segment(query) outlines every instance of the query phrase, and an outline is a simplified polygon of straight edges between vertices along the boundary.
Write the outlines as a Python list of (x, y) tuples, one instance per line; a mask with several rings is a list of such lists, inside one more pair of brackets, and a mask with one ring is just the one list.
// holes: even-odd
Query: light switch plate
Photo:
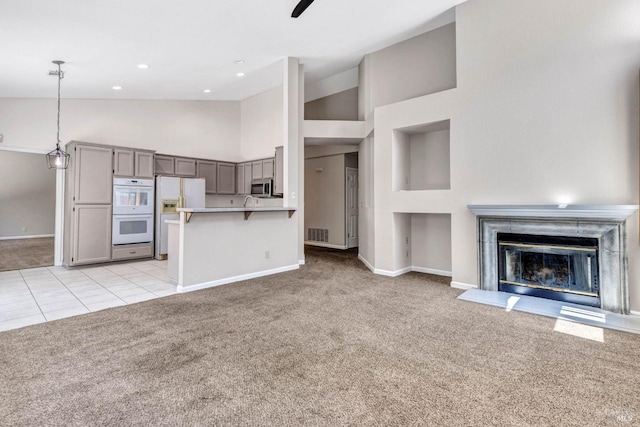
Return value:
[(0, 134), (0, 143), (2, 143), (4, 138), (4, 135), (2, 134)]

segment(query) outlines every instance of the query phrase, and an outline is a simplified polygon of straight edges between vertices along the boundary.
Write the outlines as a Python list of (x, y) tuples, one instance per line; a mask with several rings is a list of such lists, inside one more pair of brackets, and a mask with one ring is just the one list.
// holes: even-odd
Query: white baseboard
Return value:
[(305, 265), (305, 259), (302, 259), (298, 261), (298, 264), (301, 265)]
[(53, 237), (56, 235), (52, 234), (44, 234), (42, 235), (24, 235), (14, 236), (0, 237), (0, 240), (8, 240), (27, 239), (42, 238)]
[(630, 310), (629, 313), (633, 315), (640, 316), (640, 311), (638, 311)]
[(398, 270), (393, 271), (378, 269), (374, 269), (373, 272), (380, 275), (392, 277), (396, 277), (406, 273), (412, 271), (412, 267), (405, 267), (405, 268)]
[(429, 268), (422, 267), (412, 266), (411, 271), (423, 273), (436, 275), (441, 276), (452, 277), (452, 273), (451, 271), (441, 270)]
[(472, 289), (477, 289), (477, 285), (468, 284), (460, 282), (451, 281), (449, 285), (453, 288), (465, 290)]
[(374, 272), (374, 267), (360, 254), (358, 254), (358, 259), (365, 264), (365, 266), (373, 272)]
[(307, 245), (321, 247), (334, 249), (338, 249), (345, 250), (349, 248), (345, 245), (336, 245), (327, 243), (311, 241), (305, 241), (304, 244)]
[(184, 286), (178, 285), (176, 290), (180, 293), (194, 291), (236, 282), (270, 275), (284, 272), (298, 269), (300, 264), (296, 264), (263, 271), (225, 278), (197, 284)]

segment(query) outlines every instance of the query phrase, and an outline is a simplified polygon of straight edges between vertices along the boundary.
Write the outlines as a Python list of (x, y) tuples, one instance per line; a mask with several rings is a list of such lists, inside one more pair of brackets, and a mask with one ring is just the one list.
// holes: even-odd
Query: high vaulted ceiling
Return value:
[[(416, 35), (452, 20), (451, 8), (465, 0), (317, 0), (297, 20), (289, 17), (298, 0), (5, 0), (0, 8), (0, 97), (18, 97), (55, 98), (57, 93), (57, 79), (48, 75), (48, 70), (55, 70), (52, 60), (65, 60), (62, 98), (221, 100), (240, 100), (280, 84), (282, 77), (281, 59), (288, 56), (298, 57), (305, 67), (306, 82), (312, 82), (357, 66), (363, 55)], [(149, 64), (149, 69), (138, 69), (137, 64)], [(113, 90), (112, 86), (121, 86), (122, 90)], [(236, 77), (241, 71), (245, 77)]]

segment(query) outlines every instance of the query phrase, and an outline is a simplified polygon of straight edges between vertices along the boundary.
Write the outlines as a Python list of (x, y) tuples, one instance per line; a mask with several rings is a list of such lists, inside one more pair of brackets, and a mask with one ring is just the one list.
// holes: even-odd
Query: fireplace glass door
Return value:
[(498, 246), (499, 290), (508, 292), (535, 296), (599, 307), (600, 299), (598, 277), (598, 239), (555, 236), (540, 236), (504, 233), (498, 233)]

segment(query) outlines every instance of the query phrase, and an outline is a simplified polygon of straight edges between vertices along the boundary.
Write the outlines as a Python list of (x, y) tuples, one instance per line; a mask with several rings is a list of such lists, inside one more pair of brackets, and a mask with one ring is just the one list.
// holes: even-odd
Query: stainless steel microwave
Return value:
[(273, 186), (273, 179), (256, 179), (252, 180), (251, 187), (251, 195), (255, 197), (260, 197), (264, 198), (272, 196)]

